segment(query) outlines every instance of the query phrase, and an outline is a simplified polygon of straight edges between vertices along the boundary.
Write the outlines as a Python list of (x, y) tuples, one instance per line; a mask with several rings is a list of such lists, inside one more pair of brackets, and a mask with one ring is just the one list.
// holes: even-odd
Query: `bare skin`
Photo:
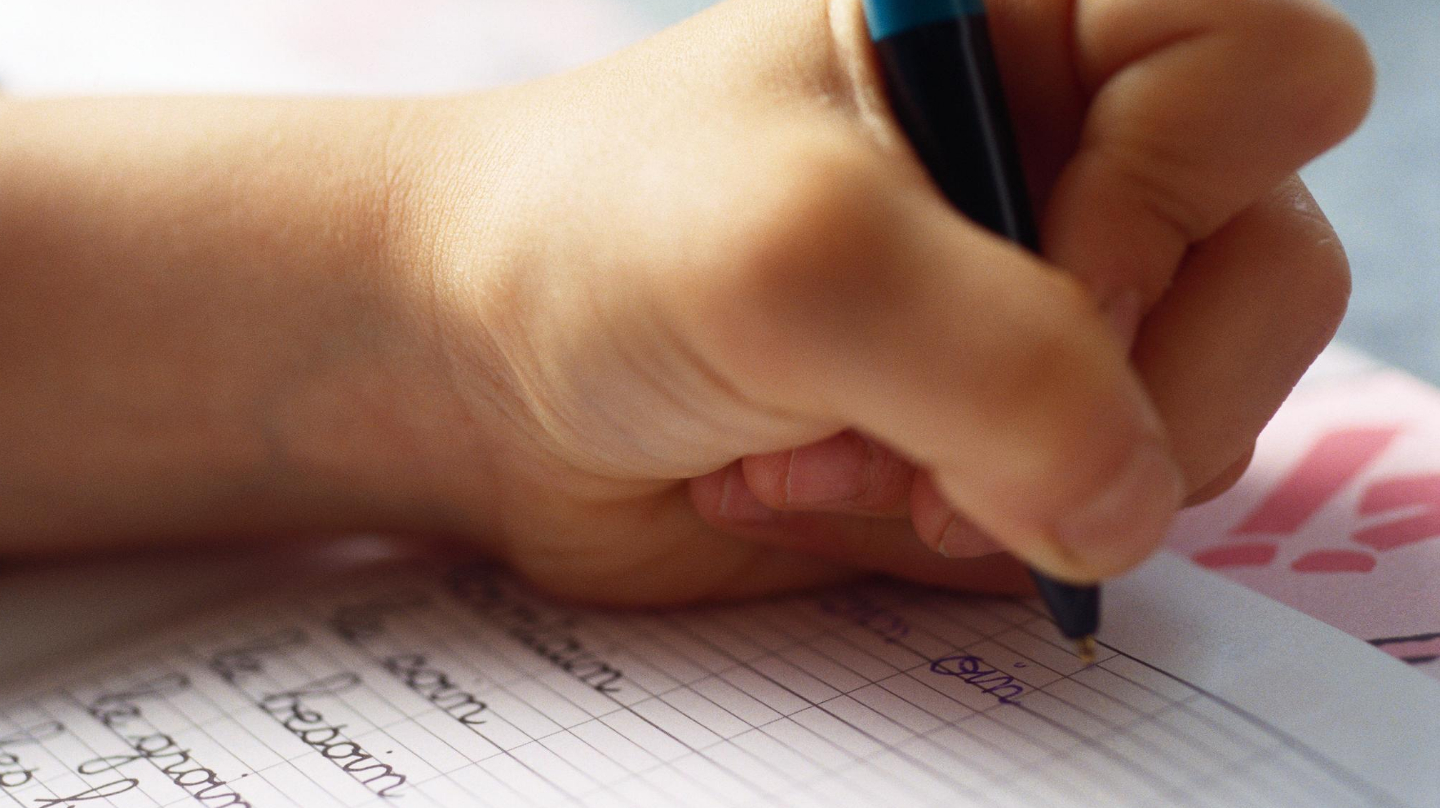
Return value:
[(21, 554), (250, 536), (362, 530), (465, 537), (561, 595), (618, 603), (665, 603), (759, 594), (877, 571), (952, 586), (1011, 592), (1025, 585), (1016, 557), (1060, 577), (1083, 582), (1123, 572), (1149, 555), (1181, 501), (1222, 491), (1243, 469), (1257, 434), (1338, 325), (1348, 294), (1348, 269), (1333, 232), (1293, 173), (1358, 125), (1369, 102), (1373, 72), (1363, 42), (1335, 12), (1313, 0), (998, 0), (990, 4), (995, 38), (1044, 231), (1044, 257), (1031, 256), (978, 229), (945, 206), (887, 117), (855, 0), (731, 0), (651, 40), (581, 71), (469, 97), (385, 101), (153, 99), (0, 101), (0, 550)]

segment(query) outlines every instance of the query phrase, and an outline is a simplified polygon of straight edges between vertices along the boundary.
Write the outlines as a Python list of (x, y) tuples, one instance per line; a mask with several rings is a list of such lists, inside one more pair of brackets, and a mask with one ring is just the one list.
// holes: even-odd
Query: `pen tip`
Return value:
[(1082, 663), (1087, 666), (1095, 664), (1096, 658), (1096, 643), (1093, 636), (1086, 636), (1076, 640), (1076, 653)]

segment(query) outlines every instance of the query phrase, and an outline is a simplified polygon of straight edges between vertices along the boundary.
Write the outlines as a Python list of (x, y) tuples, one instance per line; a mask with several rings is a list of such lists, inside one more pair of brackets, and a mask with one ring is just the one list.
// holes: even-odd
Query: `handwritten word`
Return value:
[(562, 614), (545, 614), (545, 607), (525, 601), (522, 595), (505, 586), (485, 566), (473, 566), (454, 571), (447, 578), (447, 585), (453, 596), (476, 614), (501, 624), (508, 635), (541, 657), (598, 692), (612, 694), (622, 692), (623, 671), (596, 657), (573, 632), (576, 621), (573, 616)]
[(96, 800), (106, 800), (135, 789), (140, 782), (133, 778), (124, 778), (99, 786), (93, 787), (66, 797), (40, 798), (34, 801), (39, 808), (68, 808), (72, 803)]
[(209, 662), (210, 669), (231, 684), (236, 684), (242, 679), (264, 672), (263, 657), (279, 654), (308, 644), (308, 638), (304, 632), (297, 629), (285, 629), (258, 638), (238, 647), (221, 651), (213, 655)]
[(27, 768), (19, 754), (11, 750), (16, 747), (21, 747), (34, 744), (41, 744), (65, 732), (64, 724), (52, 721), (23, 729), (4, 736), (0, 736), (0, 789), (8, 790), (18, 788), (32, 782), (39, 768)]
[(958, 654), (935, 660), (930, 664), (930, 670), (934, 673), (958, 678), (978, 688), (984, 693), (995, 696), (1001, 704), (1018, 704), (1018, 698), (1027, 692), (1024, 685), (1010, 676), (990, 667), (979, 657), (963, 654)]
[(822, 598), (819, 603), (821, 610), (846, 620), (880, 637), (889, 643), (897, 643), (909, 635), (911, 630), (910, 625), (902, 616), (875, 603), (862, 593), (851, 591), (843, 591)]
[(220, 808), (240, 807), (251, 808), (251, 804), (235, 791), (227, 788), (228, 783), (213, 770), (195, 760), (190, 749), (182, 749), (172, 736), (162, 733), (154, 733), (146, 735), (127, 736), (126, 741), (135, 754), (114, 755), (94, 758), (83, 763), (76, 769), (78, 773), (89, 776), (109, 771), (118, 772), (123, 767), (141, 760), (151, 764), (175, 784), (203, 804)]
[(362, 643), (377, 638), (385, 632), (385, 620), (408, 611), (428, 607), (432, 602), (429, 597), (418, 593), (401, 593), (394, 595), (376, 598), (362, 603), (339, 606), (329, 622), (332, 629), (342, 638), (351, 643)]
[[(120, 767), (140, 761), (147, 762), (202, 804), (226, 808), (233, 806), (250, 808), (251, 804), (235, 791), (226, 788), (227, 784), (216, 771), (194, 759), (190, 749), (181, 749), (173, 737), (164, 733), (156, 732), (142, 735), (121, 735), (127, 746), (134, 750), (134, 754), (98, 757), (82, 763), (76, 770), (83, 775), (93, 775), (108, 771), (119, 771)], [(108, 728), (119, 733), (123, 727), (143, 717), (141, 701), (168, 698), (189, 690), (192, 682), (186, 675), (170, 672), (119, 692), (99, 695), (89, 706), (88, 712)]]
[[(384, 669), (410, 689), (467, 727), (472, 728), (484, 723), (488, 705), (470, 693), (458, 687), (447, 673), (431, 665), (426, 655), (417, 653), (387, 655), (382, 661)], [(385, 635), (387, 619), (411, 610), (432, 606), (432, 600), (424, 594), (403, 592), (376, 598), (362, 603), (340, 606), (328, 623), (336, 633), (352, 644), (362, 646)]]
[(361, 678), (355, 673), (338, 673), (311, 682), (296, 689), (265, 696), (256, 704), (303, 743), (311, 747), (378, 796), (389, 799), (408, 782), (408, 778), (376, 758), (356, 742), (344, 735), (345, 724), (328, 725), (323, 714), (305, 704), (305, 700), (340, 695), (360, 685)]
[(487, 704), (456, 685), (447, 673), (430, 665), (426, 656), (419, 654), (404, 654), (387, 657), (383, 663), (384, 668), (409, 688), (468, 728), (486, 723), (483, 715), (489, 710)]
[(165, 699), (189, 690), (191, 683), (187, 676), (177, 673), (169, 673), (148, 680), (120, 692), (101, 695), (94, 700), (88, 709), (89, 713), (108, 728), (116, 729), (143, 715), (138, 702), (149, 699)]

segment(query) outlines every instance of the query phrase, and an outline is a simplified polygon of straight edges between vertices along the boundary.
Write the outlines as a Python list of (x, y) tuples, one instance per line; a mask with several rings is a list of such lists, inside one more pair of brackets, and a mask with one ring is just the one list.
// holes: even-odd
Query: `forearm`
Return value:
[(281, 530), (440, 528), (426, 522), (424, 468), (404, 467), (449, 403), (436, 381), (444, 376), (425, 322), (432, 291), (427, 284), (426, 176), (415, 170), (416, 104), (370, 101), (78, 100), (4, 103), (0, 108), (0, 550), (43, 550), (75, 545)]

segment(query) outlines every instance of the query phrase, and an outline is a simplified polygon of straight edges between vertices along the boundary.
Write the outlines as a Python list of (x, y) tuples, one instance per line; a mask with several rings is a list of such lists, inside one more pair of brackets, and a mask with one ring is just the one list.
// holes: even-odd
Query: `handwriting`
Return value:
[(26, 768), (21, 756), (12, 748), (36, 744), (41, 744), (65, 732), (65, 726), (59, 722), (52, 721), (32, 726), (0, 737), (0, 789), (8, 790), (18, 788), (32, 782), (39, 768)]
[(958, 678), (978, 688), (983, 692), (995, 696), (1001, 704), (1018, 704), (1018, 698), (1027, 692), (1025, 686), (1010, 676), (990, 667), (980, 657), (964, 654), (958, 654), (934, 660), (929, 667), (933, 673)]
[(403, 592), (391, 596), (379, 597), (363, 603), (339, 606), (334, 613), (330, 621), (331, 628), (346, 641), (353, 643), (362, 643), (380, 636), (385, 630), (384, 622), (386, 618), (411, 610), (430, 606), (432, 602), (428, 596), (419, 593)]
[[(432, 665), (426, 655), (419, 653), (390, 654), (380, 660), (384, 669), (410, 689), (470, 729), (484, 723), (488, 705), (470, 693), (460, 688), (446, 672)], [(348, 642), (361, 647), (385, 635), (385, 619), (404, 612), (433, 605), (429, 597), (419, 593), (403, 592), (375, 598), (362, 603), (345, 605), (336, 609), (329, 622), (332, 629)]]
[(521, 595), (502, 585), (487, 567), (477, 565), (456, 570), (447, 577), (448, 586), (453, 596), (476, 614), (500, 623), (508, 635), (541, 657), (598, 692), (612, 694), (621, 692), (622, 671), (595, 656), (572, 631), (576, 622), (573, 616), (561, 614), (546, 614), (546, 609), (525, 601)]
[(387, 657), (383, 662), (384, 668), (414, 692), (420, 695), (462, 724), (471, 727), (485, 723), (484, 715), (488, 709), (488, 705), (470, 693), (456, 686), (448, 674), (430, 665), (426, 656), (419, 654), (403, 654)]
[(71, 803), (95, 800), (107, 800), (112, 797), (128, 792), (138, 786), (138, 780), (131, 778), (124, 778), (99, 786), (93, 787), (66, 797), (41, 798), (34, 800), (35, 804), (41, 808), (67, 808)]
[(146, 699), (164, 699), (188, 690), (191, 683), (187, 676), (177, 673), (169, 673), (146, 681), (120, 692), (101, 695), (94, 700), (88, 709), (89, 713), (109, 729), (116, 729), (143, 714), (138, 702)]
[(295, 689), (265, 696), (258, 702), (258, 706), (277, 721), (289, 732), (381, 798), (390, 798), (408, 782), (408, 778), (376, 758), (359, 744), (344, 735), (344, 724), (330, 725), (319, 711), (306, 706), (306, 699), (339, 695), (360, 685), (360, 677), (353, 673), (340, 673), (319, 679)]
[(263, 657), (294, 649), (304, 645), (309, 641), (304, 632), (298, 629), (283, 629), (268, 635), (264, 635), (238, 647), (218, 652), (211, 657), (209, 664), (210, 669), (231, 684), (237, 684), (239, 680), (264, 672)]
[(818, 603), (821, 610), (851, 622), (893, 644), (910, 635), (910, 627), (907, 621), (898, 614), (875, 603), (862, 593), (854, 591), (842, 591), (822, 598)]
[(121, 767), (144, 760), (202, 804), (223, 808), (234, 806), (249, 808), (251, 804), (235, 791), (227, 788), (227, 783), (215, 770), (196, 761), (190, 749), (182, 749), (172, 736), (161, 732), (137, 735), (122, 735), (120, 729), (143, 716), (140, 701), (167, 698), (186, 691), (191, 687), (191, 680), (183, 674), (171, 673), (156, 677), (116, 693), (108, 693), (98, 696), (88, 708), (89, 713), (105, 726), (118, 734), (135, 753), (97, 757), (80, 764), (76, 771), (87, 776), (110, 771), (119, 772)]
[(227, 788), (227, 783), (214, 770), (199, 763), (188, 749), (182, 749), (172, 736), (162, 733), (152, 733), (145, 735), (126, 736), (125, 741), (135, 753), (97, 757), (82, 763), (77, 769), (78, 773), (89, 776), (109, 771), (118, 772), (121, 767), (143, 760), (151, 764), (175, 784), (203, 804), (220, 808), (240, 807), (251, 808), (251, 804), (236, 792)]

